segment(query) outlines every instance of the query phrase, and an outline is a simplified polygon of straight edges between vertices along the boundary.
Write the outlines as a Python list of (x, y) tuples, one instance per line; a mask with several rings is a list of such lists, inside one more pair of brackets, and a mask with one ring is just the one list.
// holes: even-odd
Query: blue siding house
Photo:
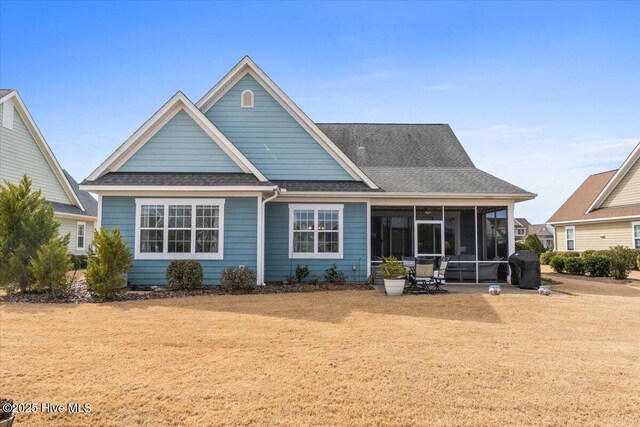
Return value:
[(360, 124), (316, 124), (248, 57), (244, 58), (195, 104), (179, 91), (90, 175), (79, 188), (98, 194), (98, 227), (120, 229), (135, 259), (128, 276), (131, 285), (164, 285), (167, 264), (173, 259), (195, 259), (202, 263), (205, 284), (219, 284), (223, 268), (245, 265), (257, 271), (258, 283), (283, 281), (299, 265), (308, 266), (312, 274), (322, 279), (326, 269), (334, 265), (352, 282), (365, 282), (370, 275), (372, 266), (387, 256), (427, 256), (436, 259), (447, 257), (453, 264), (451, 280), (476, 282), (504, 278), (506, 258), (514, 250), (513, 207), (516, 203), (536, 196), (476, 168), (448, 125)]

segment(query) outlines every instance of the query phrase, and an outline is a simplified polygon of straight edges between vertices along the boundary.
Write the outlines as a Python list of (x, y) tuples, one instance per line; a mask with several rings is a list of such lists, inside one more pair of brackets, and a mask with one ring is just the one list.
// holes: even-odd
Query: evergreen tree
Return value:
[[(17, 185), (7, 181), (0, 187), (0, 285), (5, 286), (12, 290), (17, 286), (22, 292), (26, 292), (34, 280), (30, 267), (30, 261), (36, 257), (39, 248), (54, 238), (58, 238), (59, 222), (55, 220), (53, 207), (46, 203), (40, 191), (31, 191), (31, 181), (25, 174)], [(70, 236), (66, 235), (60, 241), (66, 245)]]
[(531, 250), (536, 252), (538, 256), (539, 256), (546, 251), (545, 250), (544, 246), (540, 240), (537, 235), (533, 234), (526, 236), (525, 243), (525, 245)]
[(87, 280), (89, 285), (89, 289), (101, 298), (112, 298), (122, 292), (127, 283), (126, 275), (132, 263), (132, 256), (118, 228), (113, 228), (111, 235), (106, 229), (102, 228), (95, 231), (93, 243), (94, 250), (89, 259), (87, 271)]

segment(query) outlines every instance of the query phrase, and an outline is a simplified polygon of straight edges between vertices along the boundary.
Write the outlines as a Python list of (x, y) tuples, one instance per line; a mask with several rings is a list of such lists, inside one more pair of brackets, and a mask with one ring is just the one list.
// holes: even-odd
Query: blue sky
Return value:
[(243, 56), (248, 53), (297, 104), (316, 122), (392, 122), (449, 123), (478, 167), (540, 195), (536, 200), (517, 205), (516, 214), (543, 223), (589, 174), (618, 167), (640, 137), (640, 3), (624, 2), (598, 3), (255, 3), (115, 3), (20, 3), (3, 0), (0, 4), (0, 87), (18, 89), (61, 164), (77, 179), (83, 179), (179, 89), (195, 102)]

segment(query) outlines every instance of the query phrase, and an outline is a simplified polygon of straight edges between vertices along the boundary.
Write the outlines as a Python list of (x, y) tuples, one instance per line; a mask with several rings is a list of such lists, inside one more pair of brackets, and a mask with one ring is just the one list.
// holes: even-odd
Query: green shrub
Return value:
[(35, 279), (38, 291), (51, 291), (53, 294), (66, 292), (68, 288), (67, 273), (72, 267), (69, 255), (67, 253), (67, 247), (66, 243), (57, 238), (52, 238), (49, 242), (43, 245), (38, 249), (36, 257), (30, 261), (30, 269), (32, 274)]
[(132, 257), (122, 236), (118, 228), (114, 228), (110, 234), (106, 229), (102, 228), (95, 231), (93, 243), (94, 250), (89, 259), (87, 270), (87, 278), (89, 290), (94, 293), (100, 298), (105, 299), (112, 298), (123, 292), (127, 283), (127, 274), (132, 262)]
[(551, 258), (557, 254), (556, 252), (546, 252), (540, 255), (540, 263), (543, 265), (548, 265)]
[(169, 287), (176, 290), (193, 289), (202, 286), (203, 274), (203, 270), (201, 265), (198, 261), (192, 260), (173, 260), (166, 269), (166, 277)]
[[(40, 247), (58, 235), (60, 224), (54, 217), (54, 211), (52, 206), (46, 202), (40, 191), (32, 191), (30, 179), (25, 174), (17, 185), (7, 181), (0, 185), (0, 284), (10, 292), (18, 288), (23, 292), (27, 292), (35, 280), (30, 267), (31, 260), (35, 258)], [(68, 243), (68, 234), (63, 239)]]
[(584, 258), (584, 269), (586, 273), (593, 277), (605, 277), (609, 276), (610, 272), (610, 257), (603, 255), (595, 254), (595, 253), (591, 255)]
[(72, 268), (75, 270), (82, 269), (86, 269), (88, 264), (88, 256), (86, 255), (72, 255), (74, 254), (70, 255), (72, 264)]
[(313, 275), (310, 279), (308, 283), (312, 285), (318, 285), (320, 281), (320, 280), (319, 276), (315, 275)]
[(581, 257), (566, 257), (564, 264), (564, 271), (569, 274), (578, 275), (583, 275), (585, 270), (584, 259)]
[(304, 280), (310, 273), (309, 267), (305, 265), (306, 266), (297, 265), (295, 273), (296, 282), (301, 284)]
[(384, 279), (392, 280), (397, 279), (401, 279), (405, 277), (407, 273), (405, 268), (403, 264), (398, 260), (394, 257), (386, 257), (383, 262), (380, 266), (380, 271), (382, 272)]
[(636, 259), (636, 269), (640, 269), (640, 255), (638, 255), (638, 257)]
[(529, 250), (528, 246), (523, 242), (517, 241), (519, 242), (515, 242), (515, 249), (516, 251)]
[(626, 279), (630, 271), (630, 266), (635, 260), (633, 259), (634, 255), (634, 251), (629, 248), (619, 245), (614, 247), (610, 248), (610, 273), (612, 277), (619, 280)]
[(257, 277), (255, 271), (250, 268), (242, 266), (243, 267), (229, 267), (224, 269), (221, 275), (221, 286), (225, 291), (236, 292), (248, 292), (252, 290), (256, 287), (256, 283)]
[(582, 258), (586, 258), (596, 254), (596, 251), (594, 250), (586, 250), (580, 253)]
[(557, 273), (561, 273), (564, 271), (565, 267), (565, 261), (568, 258), (562, 255), (556, 255), (550, 258), (549, 264), (553, 270)]
[(345, 284), (345, 277), (344, 273), (338, 270), (337, 265), (334, 263), (333, 265), (325, 270), (324, 278), (327, 283), (340, 284)]
[(540, 240), (537, 235), (531, 234), (532, 235), (528, 235), (525, 239), (525, 245), (531, 250), (536, 252), (538, 256), (539, 256), (546, 251), (545, 250), (544, 246)]

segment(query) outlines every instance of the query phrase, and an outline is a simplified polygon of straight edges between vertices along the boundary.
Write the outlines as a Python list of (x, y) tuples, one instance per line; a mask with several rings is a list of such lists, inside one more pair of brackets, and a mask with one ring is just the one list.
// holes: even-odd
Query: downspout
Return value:
[(271, 201), (278, 197), (280, 193), (280, 188), (277, 186), (275, 186), (273, 195), (262, 201), (261, 212), (261, 222), (260, 226), (261, 230), (260, 241), (261, 253), (259, 270), (260, 272), (260, 281), (262, 286), (266, 285), (264, 281), (264, 270), (265, 262), (264, 264), (265, 254), (265, 222), (266, 204)]

